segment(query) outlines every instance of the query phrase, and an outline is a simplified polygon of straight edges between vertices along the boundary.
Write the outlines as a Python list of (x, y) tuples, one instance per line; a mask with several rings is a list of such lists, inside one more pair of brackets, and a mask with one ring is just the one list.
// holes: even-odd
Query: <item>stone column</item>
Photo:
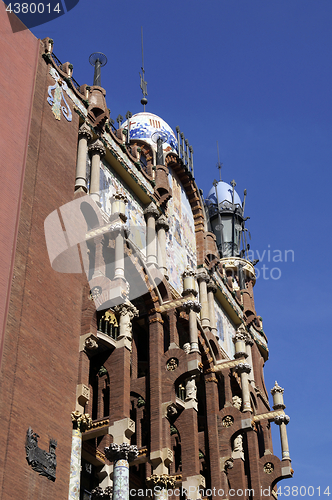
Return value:
[(207, 285), (208, 307), (209, 309), (210, 327), (211, 332), (217, 337), (217, 340), (219, 338), (216, 320), (215, 309), (214, 300), (214, 296), (217, 291), (217, 287), (214, 282), (210, 280)]
[(71, 417), (73, 424), (72, 436), (71, 457), (70, 475), (69, 490), (68, 500), (80, 500), (80, 485), (81, 463), (82, 437), (82, 432), (83, 432), (91, 427), (92, 420), (88, 414), (81, 414), (78, 410), (71, 413)]
[(86, 165), (87, 147), (88, 149), (87, 142), (92, 139), (92, 134), (89, 126), (84, 122), (79, 129), (78, 134), (79, 139), (78, 146), (77, 163), (76, 168), (76, 172), (75, 191), (80, 190), (87, 192), (86, 177)]
[(157, 264), (157, 257), (156, 224), (156, 219), (159, 215), (159, 212), (154, 202), (151, 202), (148, 206), (144, 211), (144, 215), (146, 216), (147, 225), (146, 230), (146, 262), (148, 266)]
[(248, 337), (247, 332), (243, 324), (241, 324), (237, 330), (237, 331), (234, 338), (233, 337), (233, 341), (235, 345), (235, 353), (234, 357), (237, 358), (248, 357), (246, 345), (246, 341), (247, 337)]
[(90, 194), (92, 198), (95, 202), (99, 203), (100, 179), (100, 159), (105, 155), (106, 151), (104, 146), (101, 140), (97, 139), (95, 142), (89, 145), (89, 151), (92, 156), (91, 164), (90, 185)]
[(254, 379), (254, 373), (252, 357), (252, 353), (251, 349), (254, 343), (253, 339), (247, 333), (245, 340), (246, 350), (247, 356), (247, 360), (251, 367), (251, 372), (249, 377), (248, 378), (249, 382), (253, 385), (253, 388), (255, 386)]
[(210, 320), (208, 300), (207, 291), (207, 284), (209, 281), (209, 276), (205, 269), (203, 269), (198, 271), (197, 275), (196, 275), (199, 286), (199, 294), (200, 302), (202, 306), (201, 313), (200, 315), (203, 328), (210, 328)]
[(175, 479), (167, 474), (163, 474), (159, 475), (158, 474), (154, 474), (147, 478), (146, 481), (147, 487), (153, 491), (153, 495), (155, 500), (167, 500), (168, 496), (168, 490), (172, 490), (175, 485)]
[[(273, 419), (278, 426), (279, 424), (282, 453), (282, 460), (290, 460), (290, 458), (288, 442), (286, 426), (289, 422), (291, 418), (287, 415), (283, 414), (278, 416)], [(271, 393), (273, 397), (273, 403), (274, 401), (273, 410), (284, 410), (286, 406), (285, 406), (283, 397), (284, 389), (278, 385), (276, 380), (275, 385), (271, 390)]]
[(131, 345), (132, 339), (132, 319), (139, 316), (139, 312), (135, 306), (129, 301), (128, 301), (120, 305), (115, 306), (114, 309), (115, 312), (120, 315), (118, 342), (122, 339), (127, 339)]
[(188, 299), (183, 305), (183, 307), (189, 315), (189, 335), (191, 348), (191, 352), (199, 352), (198, 342), (197, 319), (196, 313), (200, 312), (201, 308), (201, 304), (196, 300)]
[(158, 264), (161, 271), (165, 277), (167, 277), (166, 252), (166, 233), (169, 229), (169, 225), (165, 216), (161, 215), (156, 221), (156, 225), (158, 240)]
[(119, 223), (112, 226), (113, 233), (115, 237), (115, 270), (114, 279), (121, 278), (119, 279), (125, 280), (124, 267), (124, 226)]
[(287, 434), (286, 426), (289, 422), (290, 421), (290, 417), (289, 416), (284, 414), (285, 415), (280, 415), (274, 418), (275, 423), (279, 426), (280, 432), (280, 436), (282, 452), (282, 460), (290, 460), (290, 456), (289, 449)]
[(104, 449), (105, 453), (107, 459), (114, 462), (113, 475), (113, 500), (129, 500), (129, 462), (133, 461), (138, 455), (138, 450), (136, 445), (130, 445), (127, 443), (119, 444), (113, 443)]
[(236, 365), (235, 370), (240, 373), (242, 390), (243, 410), (241, 411), (252, 411), (250, 400), (250, 394), (249, 387), (248, 374), (249, 374), (251, 370), (251, 366), (247, 363), (238, 363), (240, 364)]

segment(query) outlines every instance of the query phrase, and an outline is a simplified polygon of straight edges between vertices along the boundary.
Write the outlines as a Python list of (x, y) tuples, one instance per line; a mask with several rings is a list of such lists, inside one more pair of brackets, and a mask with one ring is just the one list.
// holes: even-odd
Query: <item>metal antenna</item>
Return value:
[(95, 67), (94, 74), (94, 80), (93, 85), (96, 86), (101, 86), (101, 72), (100, 68), (106, 65), (107, 61), (107, 57), (103, 53), (98, 52), (91, 54), (89, 57), (89, 61), (91, 65)]
[(141, 100), (141, 104), (143, 105), (143, 109), (145, 112), (145, 107), (148, 102), (146, 98), (147, 94), (148, 96), (147, 89), (147, 83), (145, 80), (144, 60), (143, 38), (143, 28), (141, 25), (141, 37), (142, 57), (142, 65), (141, 69), (142, 71), (142, 75), (140, 72), (140, 87), (142, 91), (143, 95), (143, 97)]
[(223, 165), (223, 163), (220, 163), (219, 153), (219, 149), (218, 140), (217, 143), (217, 148), (218, 160), (217, 167), (219, 170), (220, 183), (222, 181), (221, 176), (221, 169)]

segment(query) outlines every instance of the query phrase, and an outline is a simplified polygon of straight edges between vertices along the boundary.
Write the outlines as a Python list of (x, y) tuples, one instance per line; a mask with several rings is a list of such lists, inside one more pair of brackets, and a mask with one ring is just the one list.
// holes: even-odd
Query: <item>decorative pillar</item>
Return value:
[(69, 491), (68, 500), (80, 500), (80, 485), (81, 463), (82, 437), (82, 432), (89, 429), (91, 426), (92, 420), (88, 414), (81, 414), (78, 410), (71, 413), (71, 417), (73, 424), (72, 436), (71, 459), (70, 474)]
[(251, 370), (251, 366), (247, 363), (238, 363), (240, 364), (236, 365), (235, 370), (240, 373), (241, 378), (242, 394), (243, 406), (243, 410), (241, 411), (252, 411), (250, 400), (250, 394), (249, 387), (248, 374), (249, 374)]
[(169, 229), (169, 225), (165, 216), (161, 215), (156, 221), (156, 225), (158, 241), (158, 264), (161, 271), (163, 275), (167, 278), (166, 251), (166, 233)]
[(119, 278), (125, 281), (124, 266), (124, 226), (119, 223), (113, 226), (112, 228), (115, 238), (115, 272), (114, 277), (115, 279)]
[(106, 153), (105, 147), (100, 139), (97, 139), (94, 143), (90, 144), (88, 149), (92, 156), (91, 164), (90, 187), (90, 195), (95, 202), (99, 204), (100, 178), (100, 160)]
[(123, 194), (120, 192), (118, 192), (113, 195), (111, 202), (111, 209), (112, 215), (117, 214), (118, 214), (119, 218), (125, 222), (126, 222), (127, 218), (126, 213), (126, 206), (128, 202), (128, 198)]
[(139, 316), (139, 312), (135, 306), (130, 302), (128, 301), (120, 305), (114, 306), (114, 311), (120, 315), (118, 341), (122, 339), (128, 339), (131, 343), (132, 339), (132, 319)]
[(209, 281), (209, 276), (205, 269), (202, 269), (196, 274), (199, 286), (199, 293), (200, 303), (202, 304), (201, 315), (200, 315), (203, 328), (210, 328), (210, 321), (209, 308), (207, 290), (207, 284)]
[(199, 352), (198, 341), (197, 320), (196, 313), (200, 312), (201, 308), (201, 304), (196, 300), (188, 299), (183, 305), (183, 307), (189, 315), (189, 335), (191, 348), (191, 352)]
[(234, 338), (233, 337), (233, 341), (235, 345), (235, 353), (234, 357), (237, 358), (248, 357), (246, 346), (247, 332), (243, 324), (241, 324), (237, 330), (237, 331)]
[(214, 300), (214, 296), (217, 291), (217, 287), (214, 282), (210, 280), (207, 285), (208, 307), (209, 309), (210, 327), (211, 332), (217, 337), (217, 340), (219, 338), (216, 320), (215, 309)]
[[(286, 426), (290, 422), (290, 418), (287, 414), (283, 414), (278, 416), (274, 418), (275, 423), (279, 426), (280, 432), (280, 436), (282, 452), (282, 460), (290, 460), (290, 456), (288, 442)], [(274, 403), (273, 408), (275, 410), (284, 410), (286, 406), (285, 406), (283, 398), (284, 389), (280, 387), (276, 381), (274, 386), (271, 391), (273, 398)]]
[(92, 134), (89, 126), (84, 122), (79, 129), (78, 134), (79, 139), (78, 144), (78, 150), (77, 159), (76, 172), (75, 191), (80, 190), (87, 192), (86, 177), (86, 165), (87, 147), (88, 149), (87, 142), (92, 139)]
[(120, 444), (112, 443), (109, 447), (105, 447), (104, 451), (107, 459), (114, 462), (113, 475), (113, 500), (129, 500), (129, 462), (133, 461), (138, 455), (138, 450), (136, 445), (130, 445), (127, 443)]
[(145, 214), (147, 222), (146, 235), (146, 262), (148, 266), (157, 264), (157, 256), (156, 233), (156, 219), (159, 215), (159, 212), (154, 202), (151, 202), (148, 206), (144, 211), (144, 216)]
[(155, 500), (167, 500), (168, 496), (168, 490), (174, 488), (175, 484), (175, 478), (174, 478), (166, 474), (157, 475), (159, 474), (154, 474), (147, 478), (146, 481), (147, 487), (153, 491), (154, 497)]
[(251, 367), (251, 372), (249, 377), (248, 378), (249, 382), (254, 386), (255, 386), (254, 379), (254, 373), (252, 357), (252, 353), (251, 349), (254, 343), (253, 339), (247, 333), (245, 340), (246, 350), (247, 356), (247, 360)]

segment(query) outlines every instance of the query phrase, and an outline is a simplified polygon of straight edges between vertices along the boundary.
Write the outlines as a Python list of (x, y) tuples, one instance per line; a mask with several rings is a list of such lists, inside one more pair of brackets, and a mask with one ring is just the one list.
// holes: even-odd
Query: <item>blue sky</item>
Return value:
[[(332, 150), (331, 143), (331, 82), (332, 2), (328, 0), (270, 0), (142, 1), (80, 0), (79, 5), (62, 17), (32, 30), (39, 39), (50, 35), (54, 40), (54, 52), (62, 62), (70, 61), (74, 66), (74, 77), (80, 84), (93, 82), (93, 70), (87, 59), (92, 52), (101, 51), (108, 56), (108, 64), (102, 69), (102, 82), (113, 119), (129, 110), (133, 113), (141, 111), (139, 77), (141, 62), (140, 29), (144, 28), (145, 67), (148, 86), (148, 110), (162, 117), (174, 129), (178, 124), (194, 150), (195, 180), (206, 196), (214, 178), (218, 178), (216, 140), (219, 144), (223, 180), (230, 182), (234, 177), (240, 197), (247, 188), (246, 215), (250, 215), (251, 249), (266, 254), (256, 268), (266, 267), (265, 276), (258, 279), (255, 289), (256, 310), (263, 318), (264, 329), (269, 339), (270, 359), (264, 368), (268, 391), (276, 380), (285, 390), (286, 411), (291, 417), (288, 432), (294, 477), (280, 485), (316, 487), (314, 499), (329, 486), (331, 494), (332, 432), (328, 419), (332, 409), (329, 386), (331, 382), (330, 361), (331, 260), (327, 253), (331, 246), (330, 203)], [(294, 261), (273, 262), (274, 250), (294, 250)], [(274, 451), (280, 457), (279, 429), (274, 429)], [(270, 272), (275, 266), (281, 270), (280, 279), (272, 279)], [(267, 249), (272, 252), (269, 263)]]

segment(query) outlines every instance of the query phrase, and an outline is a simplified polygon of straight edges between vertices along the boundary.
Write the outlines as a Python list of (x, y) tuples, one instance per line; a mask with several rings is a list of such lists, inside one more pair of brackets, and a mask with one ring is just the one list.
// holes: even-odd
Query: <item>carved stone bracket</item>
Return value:
[(136, 445), (130, 445), (127, 443), (123, 443), (120, 445), (115, 443), (111, 443), (109, 447), (105, 447), (104, 451), (107, 459), (111, 461), (116, 462), (119, 460), (124, 459), (128, 461), (128, 462), (132, 462), (138, 455), (138, 450)]
[(49, 446), (49, 452), (44, 451), (38, 447), (38, 441), (39, 435), (33, 432), (30, 426), (26, 435), (26, 441), (25, 445), (26, 453), (26, 458), (28, 462), (31, 466), (33, 470), (53, 481), (55, 481), (56, 477), (56, 467), (57, 463), (55, 450), (57, 446), (57, 441), (50, 439)]

